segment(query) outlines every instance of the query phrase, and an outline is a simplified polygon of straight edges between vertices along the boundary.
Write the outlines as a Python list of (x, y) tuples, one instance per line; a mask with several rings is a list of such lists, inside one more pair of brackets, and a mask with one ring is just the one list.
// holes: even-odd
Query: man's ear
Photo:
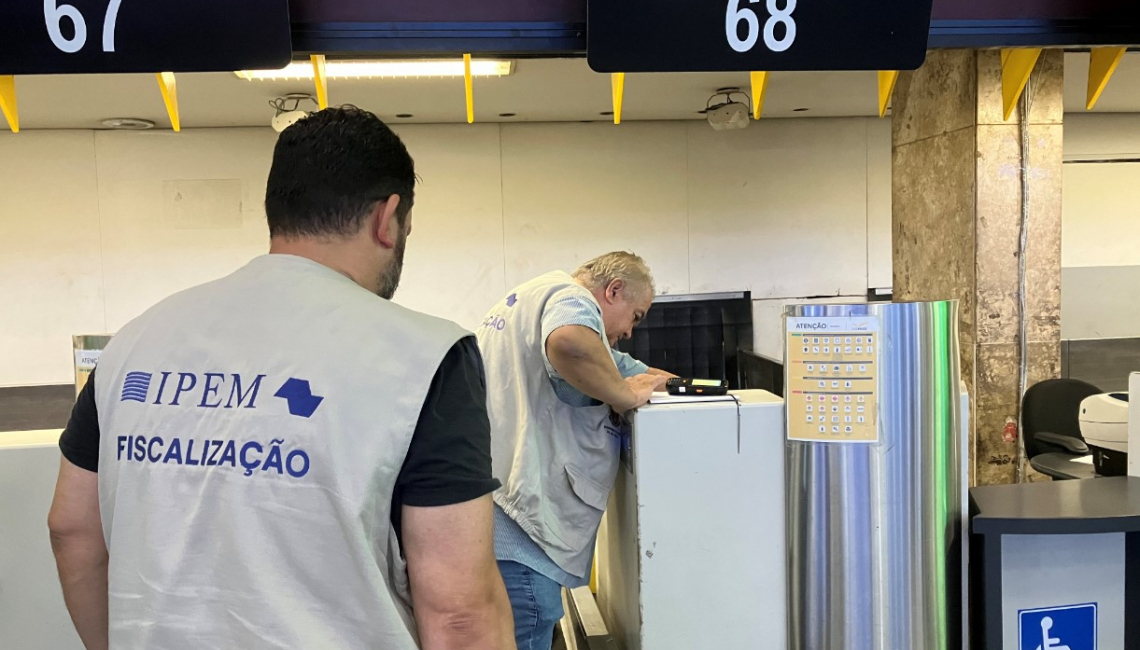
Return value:
[(612, 303), (620, 297), (625, 288), (625, 284), (623, 280), (617, 279), (613, 279), (607, 286), (605, 294), (608, 301)]
[(370, 219), (373, 229), (373, 236), (384, 248), (394, 249), (399, 241), (401, 226), (396, 214), (400, 201), (399, 195), (392, 194), (386, 201), (377, 204)]

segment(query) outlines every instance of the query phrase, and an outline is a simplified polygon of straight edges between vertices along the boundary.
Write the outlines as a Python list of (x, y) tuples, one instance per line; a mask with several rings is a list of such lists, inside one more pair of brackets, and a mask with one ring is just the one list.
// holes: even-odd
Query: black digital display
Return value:
[(280, 69), (289, 63), (293, 52), (287, 0), (0, 0), (0, 75), (49, 74), (233, 71), (244, 69)]
[(588, 59), (591, 67), (598, 72), (765, 71), (853, 70), (906, 70), (918, 68), (925, 59), (933, 0), (588, 0)]

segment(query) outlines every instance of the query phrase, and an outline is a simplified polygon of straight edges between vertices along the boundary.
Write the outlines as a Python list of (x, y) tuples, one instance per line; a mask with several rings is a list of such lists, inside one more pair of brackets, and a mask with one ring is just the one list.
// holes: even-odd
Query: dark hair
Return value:
[(376, 203), (395, 195), (401, 197), (396, 217), (403, 225), (414, 201), (415, 174), (413, 161), (399, 137), (373, 113), (351, 106), (322, 110), (295, 123), (281, 134), (276, 145), (266, 191), (265, 207), (271, 236), (346, 236), (355, 233)]

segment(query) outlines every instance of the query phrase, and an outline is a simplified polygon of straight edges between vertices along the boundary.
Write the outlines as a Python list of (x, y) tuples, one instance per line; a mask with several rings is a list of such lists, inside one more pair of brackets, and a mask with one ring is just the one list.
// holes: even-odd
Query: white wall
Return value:
[[(764, 120), (743, 131), (715, 132), (702, 122), (405, 126), (400, 128), (422, 179), (398, 302), (472, 327), (509, 287), (552, 268), (568, 268), (609, 249), (632, 249), (648, 258), (663, 293), (751, 290), (757, 301), (757, 348), (763, 353), (779, 357), (779, 330), (767, 326), (784, 303), (815, 296), (864, 296), (868, 286), (890, 286), (890, 132), (884, 120), (852, 119)], [(168, 294), (228, 273), (268, 247), (262, 201), (275, 134), (267, 129), (203, 129), (174, 134), (71, 131), (0, 134), (0, 360), (0, 386), (71, 382), (70, 335), (113, 331)]]
[(103, 270), (94, 136), (90, 133), (31, 133), (27, 139), (0, 135), (0, 385), (27, 383), (65, 383), (69, 375), (67, 368), (71, 333), (102, 332), (106, 327)]
[(1140, 159), (1140, 114), (1103, 115), (1068, 114), (1065, 122), (1062, 230), (1062, 337), (1066, 339), (1140, 337), (1140, 162), (1126, 162)]
[(1140, 127), (1140, 114), (1094, 115), (1068, 114), (1066, 118), (1064, 142), (1064, 165), (1062, 267), (1124, 266), (1140, 265), (1140, 161)]

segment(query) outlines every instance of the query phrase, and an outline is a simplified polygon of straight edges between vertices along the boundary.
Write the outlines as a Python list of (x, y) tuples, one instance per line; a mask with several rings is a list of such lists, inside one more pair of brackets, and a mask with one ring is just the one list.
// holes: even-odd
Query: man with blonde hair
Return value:
[(571, 275), (561, 271), (545, 274), (515, 288), (490, 311), (476, 334), (486, 365), (494, 476), (504, 484), (495, 494), (495, 554), (512, 604), (518, 650), (550, 650), (555, 625), (562, 617), (561, 588), (587, 585), (597, 530), (617, 473), (624, 421), (619, 415), (645, 404), (654, 390), (661, 390), (670, 373), (653, 369), (612, 347), (620, 340), (630, 338), (634, 327), (645, 318), (656, 293), (646, 262), (632, 253), (612, 252), (587, 262)]

